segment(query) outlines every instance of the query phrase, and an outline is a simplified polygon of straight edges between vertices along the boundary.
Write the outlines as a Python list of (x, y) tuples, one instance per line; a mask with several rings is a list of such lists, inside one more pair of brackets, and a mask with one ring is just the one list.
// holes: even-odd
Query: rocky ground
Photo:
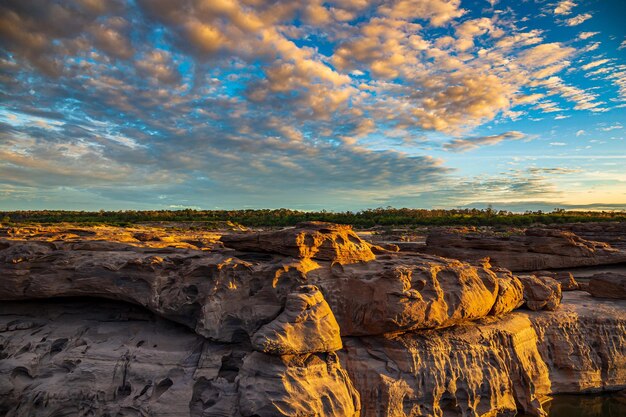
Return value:
[[(612, 225), (609, 243), (579, 237), (574, 226), (561, 230), (536, 228), (508, 233), (459, 228), (426, 230), (427, 240), (376, 239), (373, 245), (346, 226), (306, 222), (295, 228), (268, 231), (202, 230), (158, 226), (128, 228), (63, 226), (0, 228), (0, 375), (0, 414), (11, 416), (440, 416), (546, 415), (542, 405), (551, 394), (626, 390), (626, 275), (601, 272), (580, 283), (565, 267), (617, 265), (626, 261), (626, 251), (610, 243), (621, 242), (620, 228)], [(598, 239), (600, 226), (587, 226), (587, 235)]]

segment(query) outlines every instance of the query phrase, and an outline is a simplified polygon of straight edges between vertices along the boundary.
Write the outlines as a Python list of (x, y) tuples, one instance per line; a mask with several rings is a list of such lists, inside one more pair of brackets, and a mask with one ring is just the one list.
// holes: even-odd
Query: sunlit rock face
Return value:
[(520, 277), (524, 290), (524, 301), (527, 308), (534, 311), (543, 310), (554, 311), (559, 307), (562, 297), (561, 284), (553, 278), (541, 276), (530, 275)]
[(586, 240), (571, 232), (553, 229), (531, 228), (523, 231), (500, 233), (481, 231), (471, 228), (450, 228), (431, 231), (426, 240), (426, 252), (457, 259), (473, 262), (489, 256), (491, 264), (514, 271), (534, 271), (549, 268), (566, 268), (626, 262), (626, 251), (611, 247), (608, 243)]
[(0, 413), (12, 416), (88, 415), (239, 416), (466, 416), (514, 415), (518, 411), (543, 416), (541, 401), (552, 393), (610, 390), (626, 387), (626, 300), (601, 300), (576, 290), (561, 295), (562, 284), (542, 272), (519, 278), (505, 268), (492, 267), (488, 258), (477, 259), (473, 264), (428, 254), (391, 251), (362, 240), (349, 227), (307, 222), (295, 228), (246, 234), (174, 233), (169, 237), (161, 230), (102, 229), (0, 231), (0, 345)]
[(0, 272), (5, 277), (0, 284), (0, 299), (23, 299), (65, 296), (90, 296), (110, 298), (139, 304), (164, 317), (188, 326), (201, 335), (216, 341), (233, 342), (252, 337), (263, 326), (275, 319), (284, 307), (288, 295), (302, 285), (316, 284), (330, 306), (343, 335), (368, 335), (448, 326), (494, 314), (503, 314), (519, 306), (522, 296), (512, 291), (506, 304), (498, 303), (500, 274), (509, 282), (518, 279), (490, 269), (488, 264), (478, 266), (430, 255), (386, 252), (378, 248), (379, 255), (372, 254), (371, 245), (354, 234), (348, 226), (332, 226), (322, 223), (304, 223), (301, 228), (220, 238), (228, 248), (205, 251), (167, 247), (154, 248), (117, 242), (81, 240), (73, 242), (57, 241), (5, 240), (0, 249)]
[(341, 359), (361, 395), (362, 416), (408, 416), (515, 415), (518, 410), (536, 416), (546, 415), (540, 403), (549, 394), (621, 389), (626, 386), (626, 302), (598, 302), (582, 292), (565, 293), (561, 308), (554, 312), (519, 310), (501, 318), (488, 318), (447, 329), (415, 332), (383, 337), (344, 338), (344, 350), (340, 351)]

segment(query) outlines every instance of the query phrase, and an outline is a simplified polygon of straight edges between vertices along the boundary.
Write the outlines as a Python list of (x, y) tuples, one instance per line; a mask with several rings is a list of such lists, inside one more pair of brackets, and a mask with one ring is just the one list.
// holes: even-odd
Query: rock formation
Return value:
[(515, 415), (518, 410), (534, 416), (545, 416), (541, 403), (550, 393), (576, 393), (601, 390), (617, 390), (626, 386), (626, 340), (623, 336), (626, 329), (625, 302), (595, 301), (582, 292), (569, 292), (564, 295), (564, 302), (556, 312), (536, 312), (520, 310), (498, 319), (489, 318), (443, 330), (432, 330), (382, 337), (345, 338), (340, 358), (361, 396), (362, 417), (396, 416)]
[(585, 290), (595, 297), (617, 299), (626, 299), (626, 275), (608, 272), (606, 273), (600, 273), (592, 276)]
[[(193, 237), (179, 231), (169, 237), (162, 231), (95, 228), (0, 230), (0, 338), (0, 412), (12, 416), (82, 415), (245, 416), (426, 416), (512, 414), (518, 409), (534, 415), (544, 415), (541, 403), (550, 393), (626, 388), (625, 300), (597, 300), (582, 292), (566, 293), (561, 304), (561, 284), (541, 274), (518, 278), (506, 269), (491, 266), (489, 259), (478, 259), (472, 264), (427, 254), (391, 251), (362, 240), (349, 227), (306, 222), (294, 228), (265, 232), (214, 234), (195, 231)], [(542, 311), (514, 310), (525, 303), (529, 309)]]
[(353, 417), (359, 414), (359, 396), (334, 353), (278, 356), (254, 351), (248, 343), (224, 344), (209, 341), (184, 327), (162, 319), (141, 308), (117, 302), (94, 300), (68, 299), (64, 301), (0, 302), (0, 414), (7, 417), (72, 416), (205, 416), (230, 417), (311, 415), (316, 416)]
[[(207, 338), (224, 342), (238, 341), (243, 337), (251, 338), (258, 329), (276, 318), (285, 305), (287, 295), (303, 284), (319, 286), (333, 312), (343, 335), (368, 335), (448, 326), (489, 315), (502, 292), (499, 288), (500, 274), (506, 282), (517, 279), (500, 270), (492, 270), (488, 265), (474, 266), (458, 261), (427, 255), (384, 252), (374, 260), (370, 245), (359, 238), (345, 226), (333, 230), (324, 224), (305, 223), (302, 232), (297, 228), (259, 234), (249, 240), (239, 235), (221, 238), (225, 245), (241, 249), (202, 251), (169, 247), (143, 247), (124, 243), (83, 240), (74, 242), (57, 241), (9, 240), (0, 243), (0, 272), (4, 278), (0, 285), (0, 298), (9, 300), (69, 296), (94, 296), (126, 301), (141, 305), (162, 316), (188, 326)], [(500, 302), (494, 313), (503, 314), (508, 311)], [(505, 303), (515, 309), (517, 303), (514, 299)], [(257, 248), (250, 241), (263, 241)], [(507, 297), (515, 297), (517, 293), (513, 291)], [(301, 244), (306, 247), (292, 251)]]
[(431, 231), (426, 241), (426, 252), (456, 259), (473, 262), (488, 256), (493, 265), (515, 271), (529, 271), (622, 263), (626, 261), (626, 252), (612, 247), (607, 243), (586, 240), (568, 231), (540, 228), (531, 228), (515, 233), (498, 233), (485, 230), (481, 231), (471, 228), (439, 228)]
[(562, 291), (573, 291), (579, 289), (579, 283), (575, 279), (571, 272), (561, 271), (556, 272), (552, 271), (542, 271), (535, 271), (530, 274), (540, 277), (548, 277), (553, 279), (560, 283)]
[(557, 309), (560, 304), (562, 297), (561, 284), (555, 280), (549, 277), (540, 277), (533, 275), (528, 276), (521, 276), (519, 278), (523, 285), (523, 289), (525, 305), (531, 310), (535, 311), (540, 310), (544, 310), (553, 311)]

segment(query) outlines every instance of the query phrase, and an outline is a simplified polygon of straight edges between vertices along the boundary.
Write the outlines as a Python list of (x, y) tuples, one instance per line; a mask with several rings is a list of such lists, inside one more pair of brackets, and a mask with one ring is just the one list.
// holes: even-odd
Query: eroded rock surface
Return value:
[(536, 416), (546, 415), (540, 403), (551, 393), (575, 393), (602, 390), (618, 390), (626, 387), (626, 340), (623, 335), (626, 330), (626, 302), (597, 301), (582, 292), (565, 293), (561, 308), (555, 312), (519, 310), (501, 318), (487, 318), (448, 329), (423, 331), (383, 337), (344, 338), (344, 350), (340, 351), (340, 358), (360, 393), (364, 417), (406, 416), (516, 415), (518, 410)]
[(592, 276), (586, 288), (589, 293), (595, 297), (618, 299), (626, 299), (626, 275), (608, 272), (609, 273), (600, 273)]
[(540, 277), (548, 277), (553, 279), (560, 283), (562, 291), (573, 291), (579, 289), (579, 284), (576, 280), (571, 272), (563, 271), (542, 271), (535, 271), (531, 274)]
[(312, 416), (357, 417), (360, 408), (358, 394), (333, 353), (277, 356), (254, 351), (248, 343), (222, 344), (209, 341), (180, 325), (161, 319), (138, 307), (115, 302), (95, 300), (66, 299), (61, 301), (0, 302), (0, 414), (12, 417), (63, 416), (200, 416), (232, 417), (308, 415)]
[(264, 252), (275, 253), (298, 258), (309, 258), (336, 262), (344, 264), (372, 261), (375, 257), (370, 244), (358, 237), (350, 226), (317, 222), (305, 222), (299, 224), (295, 227), (271, 232), (264, 232), (233, 234), (222, 236), (221, 241), (227, 246), (241, 251)]
[(252, 338), (252, 344), (258, 351), (282, 355), (288, 355), (321, 352), (333, 352), (342, 348), (339, 326), (329, 306), (317, 287), (309, 285), (300, 287), (297, 291), (290, 293), (287, 298), (284, 311), (274, 320), (257, 331)]
[[(86, 415), (225, 416), (390, 416), (394, 417), (514, 415), (518, 410), (539, 416), (544, 415), (541, 403), (549, 394), (626, 388), (626, 301), (596, 299), (580, 291), (565, 293), (561, 306), (561, 284), (541, 273), (520, 279), (483, 256), (469, 263), (421, 253), (397, 252), (367, 243), (346, 227), (307, 222), (297, 228), (228, 237), (212, 243), (177, 245), (188, 237), (182, 231), (168, 246), (166, 237), (143, 229), (113, 240), (114, 232), (79, 230), (64, 238), (58, 229), (51, 236), (41, 231), (15, 234), (0, 240), (0, 301), (0, 312), (0, 412), (12, 416)], [(108, 298), (144, 306), (154, 313), (129, 304), (94, 299)], [(92, 299), (64, 298), (54, 303), (43, 298), (88, 296)], [(524, 303), (535, 311), (515, 310)]]
[[(515, 281), (505, 273), (492, 270), (489, 265), (472, 266), (466, 263), (425, 254), (388, 252), (374, 255), (369, 244), (358, 237), (346, 226), (331, 227), (323, 223), (305, 223), (303, 227), (255, 234), (250, 239), (238, 235), (231, 240), (221, 237), (227, 248), (209, 251), (164, 247), (155, 248), (124, 243), (85, 240), (57, 241), (5, 240), (0, 242), (0, 299), (10, 300), (70, 296), (92, 296), (116, 299), (139, 304), (162, 316), (188, 326), (201, 335), (217, 341), (232, 342), (251, 337), (264, 325), (275, 319), (284, 307), (288, 295), (302, 285), (317, 285), (332, 309), (343, 335), (368, 335), (428, 328), (444, 327), (494, 314), (504, 314), (517, 303), (499, 303), (500, 307), (493, 309), (499, 297), (499, 275)], [(312, 236), (312, 244), (307, 244), (308, 236)]]
[(468, 228), (450, 228), (432, 230), (426, 241), (426, 252), (461, 260), (473, 262), (485, 257), (489, 257), (493, 265), (515, 271), (530, 271), (621, 263), (626, 261), (626, 251), (611, 247), (608, 243), (586, 240), (571, 232), (553, 229), (536, 228), (504, 233), (498, 233)]
[(561, 302), (562, 296), (561, 286), (559, 282), (549, 277), (531, 275), (529, 276), (520, 276), (519, 278), (523, 285), (524, 298), (525, 304), (532, 311), (543, 310), (553, 311), (557, 309)]

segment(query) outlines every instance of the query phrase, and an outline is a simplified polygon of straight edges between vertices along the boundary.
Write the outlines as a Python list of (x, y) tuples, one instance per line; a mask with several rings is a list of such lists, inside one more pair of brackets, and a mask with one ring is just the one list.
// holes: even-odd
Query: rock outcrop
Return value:
[(617, 299), (626, 299), (626, 275), (608, 272), (606, 273), (601, 273), (593, 275), (585, 288), (591, 295), (595, 297)]
[(488, 256), (494, 266), (506, 268), (512, 271), (529, 271), (622, 263), (626, 261), (626, 252), (612, 247), (608, 243), (586, 240), (568, 231), (540, 228), (531, 228), (516, 232), (499, 233), (469, 228), (433, 229), (426, 240), (425, 252), (470, 262), (475, 262)]
[(278, 356), (254, 351), (249, 344), (223, 344), (209, 341), (184, 327), (162, 319), (143, 309), (123, 303), (100, 300), (65, 299), (56, 301), (0, 302), (0, 414), (7, 417), (96, 416), (122, 415), (126, 416), (199, 417), (203, 416), (230, 417), (309, 415), (314, 416), (355, 417), (359, 415), (359, 396), (334, 353)]
[[(83, 240), (67, 242), (58, 241), (5, 240), (0, 242), (0, 299), (10, 300), (70, 296), (89, 296), (115, 299), (139, 304), (164, 317), (188, 326), (201, 335), (216, 341), (233, 342), (252, 337), (263, 326), (275, 319), (283, 309), (288, 295), (302, 285), (317, 285), (334, 313), (343, 335), (368, 335), (448, 326), (493, 314), (504, 314), (517, 304), (514, 300), (498, 304), (500, 275), (507, 281), (518, 279), (492, 269), (489, 265), (473, 266), (462, 262), (429, 255), (390, 252), (374, 255), (369, 244), (359, 238), (344, 225), (334, 229), (325, 224), (305, 223), (301, 233), (299, 228), (255, 234), (253, 239), (260, 247), (238, 235), (232, 238), (222, 237), (224, 245), (239, 248), (208, 251), (163, 247), (155, 248), (124, 243)], [(506, 297), (516, 297), (514, 291)]]
[[(626, 301), (596, 299), (578, 290), (561, 295), (561, 284), (543, 273), (519, 278), (506, 269), (491, 266), (489, 259), (476, 259), (473, 264), (422, 253), (398, 252), (369, 244), (345, 226), (306, 222), (297, 228), (225, 236), (202, 243), (179, 233), (169, 246), (167, 236), (149, 230), (122, 232), (117, 242), (112, 231), (77, 229), (71, 233), (15, 230), (0, 241), (0, 378), (0, 414), (11, 416), (88, 415), (221, 416), (402, 417), (466, 415), (513, 415), (520, 410), (535, 416), (545, 415), (541, 403), (549, 394), (626, 388)], [(515, 310), (523, 304), (532, 310)]]
[(330, 308), (318, 288), (314, 286), (302, 286), (295, 292), (289, 294), (286, 300), (284, 311), (273, 321), (259, 329), (252, 338), (252, 343), (255, 348), (260, 351), (274, 354), (285, 355), (302, 354), (318, 352), (333, 352), (342, 348), (339, 326)]
[(582, 292), (565, 293), (562, 307), (554, 312), (519, 310), (501, 318), (488, 318), (442, 330), (433, 330), (378, 337), (344, 338), (344, 349), (338, 354), (361, 396), (362, 417), (382, 417), (488, 415), (515, 415), (518, 411), (537, 416), (545, 416), (541, 403), (552, 393), (576, 393), (603, 390), (618, 390), (626, 387), (626, 327), (626, 302), (596, 301)]
[(622, 250), (626, 250), (626, 222), (587, 222), (583, 223), (572, 223), (547, 226), (550, 228), (569, 231), (579, 236), (584, 239), (588, 240), (608, 243), (613, 247)]
[(563, 271), (542, 271), (535, 271), (530, 274), (540, 277), (548, 277), (553, 279), (560, 283), (562, 291), (573, 291), (579, 289), (579, 284), (576, 280), (571, 272)]

